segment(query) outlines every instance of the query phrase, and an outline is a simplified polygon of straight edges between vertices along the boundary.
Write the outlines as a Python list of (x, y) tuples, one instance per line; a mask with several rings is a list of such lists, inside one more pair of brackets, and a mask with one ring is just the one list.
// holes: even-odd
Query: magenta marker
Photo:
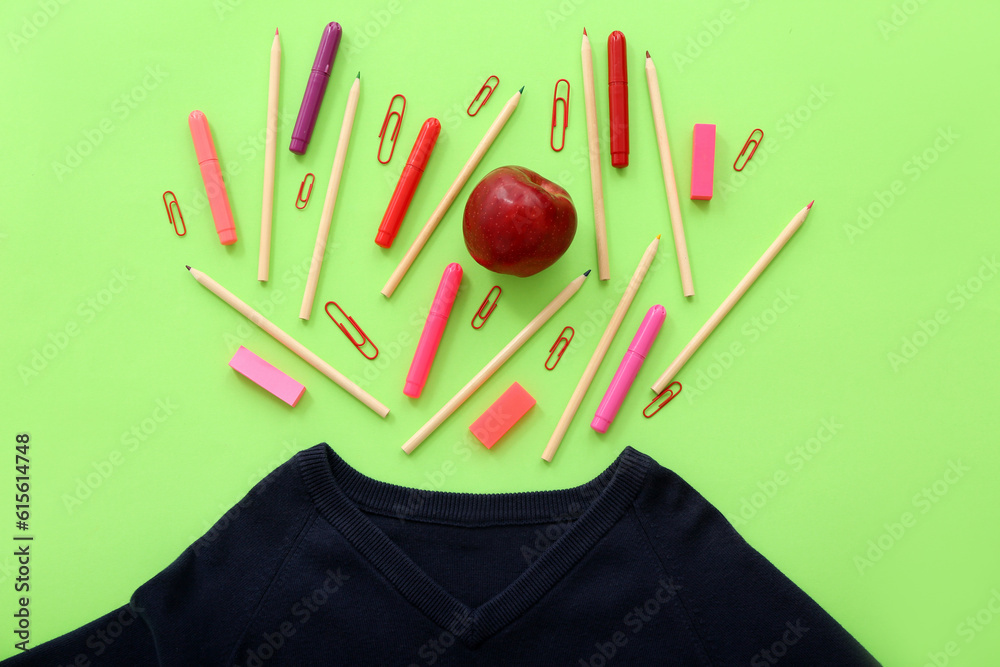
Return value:
[(590, 427), (601, 433), (606, 433), (617, 413), (665, 320), (665, 308), (659, 304), (650, 308), (639, 327), (620, 364), (597, 410)]
[(407, 377), (403, 393), (408, 396), (415, 398), (419, 397), (425, 384), (462, 280), (463, 270), (459, 264), (451, 263), (446, 267), (433, 301)]
[(290, 151), (297, 154), (304, 154), (312, 135), (342, 35), (342, 29), (339, 23), (331, 22), (325, 27), (307, 84), (303, 99), (292, 135)]

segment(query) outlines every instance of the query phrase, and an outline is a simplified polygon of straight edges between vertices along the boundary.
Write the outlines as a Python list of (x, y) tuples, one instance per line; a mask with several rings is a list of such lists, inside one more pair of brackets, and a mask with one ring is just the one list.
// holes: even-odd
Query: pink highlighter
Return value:
[(189, 126), (213, 218), (220, 241), (224, 245), (230, 245), (235, 243), (237, 239), (233, 218), (223, 177), (207, 118), (201, 111), (195, 110), (189, 116)]
[(597, 410), (591, 426), (594, 430), (605, 434), (619, 410), (665, 320), (665, 308), (659, 304), (650, 308), (639, 327), (620, 364)]
[(459, 263), (451, 263), (446, 267), (433, 301), (407, 376), (403, 394), (415, 398), (419, 397), (425, 384), (462, 280), (463, 270)]

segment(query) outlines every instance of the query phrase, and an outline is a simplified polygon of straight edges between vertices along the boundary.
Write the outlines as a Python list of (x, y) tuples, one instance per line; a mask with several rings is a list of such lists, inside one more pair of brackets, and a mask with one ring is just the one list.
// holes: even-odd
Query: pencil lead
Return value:
[(519, 91), (519, 93), (523, 93), (524, 87), (523, 85)]
[(586, 36), (587, 36), (587, 32), (585, 26), (583, 29), (583, 35)]
[(360, 71), (359, 71), (356, 77), (358, 79), (360, 79)]
[(656, 239), (660, 239), (661, 237), (662, 236), (658, 234), (656, 238)]
[(276, 36), (280, 35), (279, 34), (278, 28), (276, 28)]
[(591, 273), (591, 270), (589, 269), (583, 273), (583, 276), (586, 277)]
[(810, 204), (806, 207), (808, 211), (812, 206), (815, 200), (814, 200), (809, 203)]
[(651, 57), (648, 50), (646, 50), (646, 58), (649, 59)]
[(186, 265), (186, 269), (190, 271), (191, 270), (191, 266), (190, 265)]

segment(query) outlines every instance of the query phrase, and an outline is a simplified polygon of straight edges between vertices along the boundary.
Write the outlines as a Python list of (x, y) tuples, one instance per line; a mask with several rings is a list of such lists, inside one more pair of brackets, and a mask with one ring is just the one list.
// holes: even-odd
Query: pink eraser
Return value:
[(534, 398), (515, 381), (469, 428), (472, 432), (487, 448), (491, 448), (536, 402)]
[(266, 390), (290, 405), (295, 406), (306, 389), (303, 385), (241, 345), (229, 364), (230, 366)]
[(692, 155), (691, 190), (690, 198), (694, 200), (711, 200), (713, 193), (714, 165), (716, 136), (716, 124), (694, 124), (694, 130)]

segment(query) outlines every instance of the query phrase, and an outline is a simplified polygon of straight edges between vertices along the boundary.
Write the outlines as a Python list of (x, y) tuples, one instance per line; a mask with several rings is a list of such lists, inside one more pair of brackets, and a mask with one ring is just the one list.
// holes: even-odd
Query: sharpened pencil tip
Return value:
[(809, 203), (810, 204), (806, 207), (808, 211), (812, 206), (815, 200), (814, 200)]
[(645, 55), (646, 53), (646, 58), (649, 59), (651, 57), (648, 50), (646, 50)]
[(587, 33), (585, 26), (583, 29), (583, 35), (585, 35), (586, 37)]
[(186, 269), (190, 271), (191, 270), (191, 266), (190, 265), (186, 265)]
[(360, 71), (359, 71), (356, 77), (358, 79), (360, 79)]
[(583, 273), (583, 276), (588, 277), (591, 272), (591, 270), (589, 269)]
[(658, 239), (658, 241), (661, 237), (661, 235), (657, 235), (656, 239)]
[(278, 28), (276, 28), (276, 36), (280, 35), (279, 34)]
[(524, 87), (523, 85), (519, 91), (519, 93), (523, 93)]

